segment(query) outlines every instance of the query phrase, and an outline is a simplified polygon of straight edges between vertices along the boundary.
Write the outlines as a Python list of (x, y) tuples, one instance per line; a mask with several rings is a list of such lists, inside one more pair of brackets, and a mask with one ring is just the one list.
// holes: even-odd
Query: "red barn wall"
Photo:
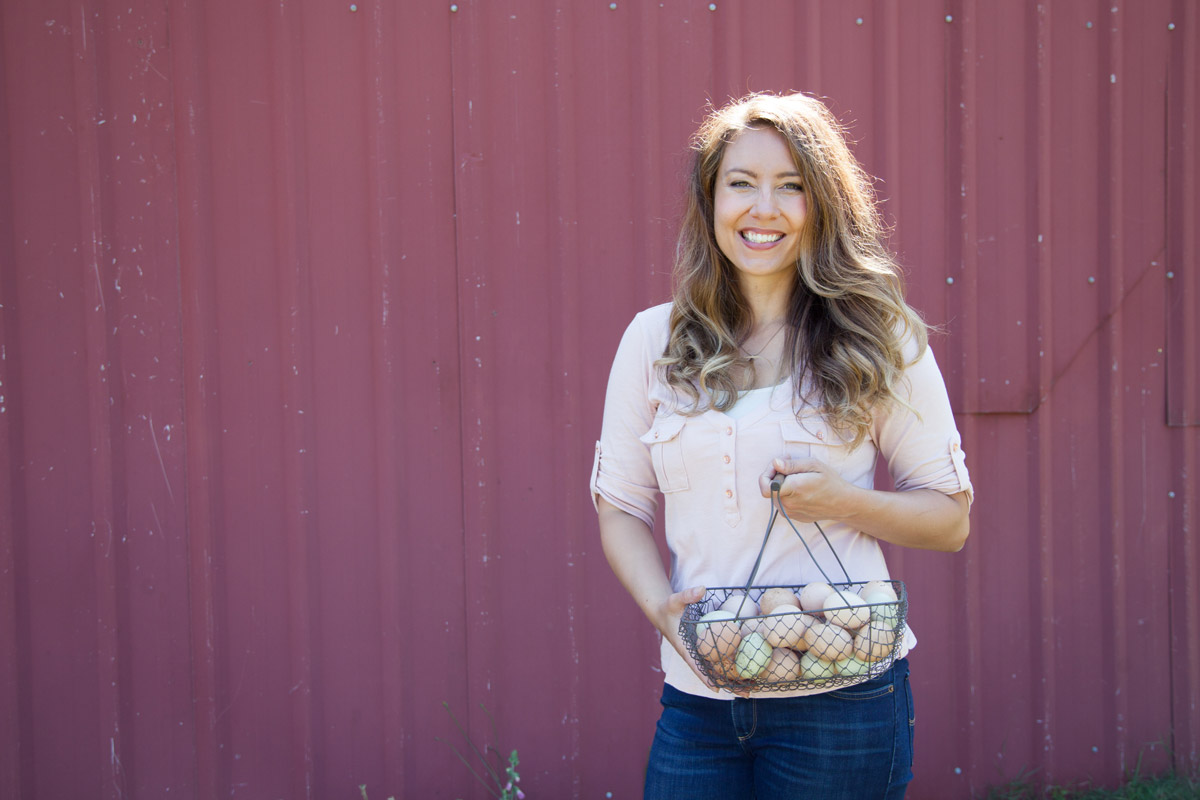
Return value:
[(5, 0), (0, 4), (0, 767), (0, 797), (358, 798), (483, 796), (446, 741), (470, 755), (442, 705), (447, 702), (478, 744), (517, 750), (530, 797), (637, 797), (660, 684), (654, 635), (606, 567), (586, 486), (610, 359), (634, 312), (666, 298), (687, 141), (706, 104), (754, 89), (801, 89), (829, 98), (883, 197), (914, 304), (946, 332), (933, 341), (950, 386), (978, 494), (967, 549), (955, 555), (892, 551), (894, 572), (908, 584), (921, 645), (912, 656), (919, 714), (915, 797), (964, 797), (1033, 770), (1045, 780), (1116, 782), (1127, 770), (1200, 767), (1200, 546), (1196, 525), (1200, 411), (1197, 248), (1200, 10), (1188, 0), (1020, 2), (529, 2)]

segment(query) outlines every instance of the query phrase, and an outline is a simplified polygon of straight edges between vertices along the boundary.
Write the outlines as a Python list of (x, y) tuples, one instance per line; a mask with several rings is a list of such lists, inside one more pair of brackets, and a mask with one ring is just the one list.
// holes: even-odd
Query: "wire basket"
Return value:
[[(709, 588), (700, 602), (687, 605), (680, 621), (680, 635), (695, 662), (715, 688), (758, 692), (830, 689), (863, 682), (886, 672), (899, 654), (906, 626), (908, 601), (904, 583), (897, 580), (852, 581), (830, 544), (829, 548), (847, 580), (832, 583), (779, 501), (780, 479), (772, 483), (772, 512), (758, 557), (745, 586)], [(752, 586), (776, 517), (781, 514), (796, 533), (827, 582), (791, 586)], [(817, 527), (828, 546), (828, 539), (818, 523)]]

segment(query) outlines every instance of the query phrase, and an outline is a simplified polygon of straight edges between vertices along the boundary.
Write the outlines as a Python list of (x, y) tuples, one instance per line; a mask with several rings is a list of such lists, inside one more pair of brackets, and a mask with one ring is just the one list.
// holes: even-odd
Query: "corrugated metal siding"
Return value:
[(956, 555), (892, 551), (894, 571), (908, 582), (921, 646), (912, 656), (918, 696), (917, 797), (960, 797), (1033, 769), (1046, 779), (1115, 781), (1131, 767), (1200, 766), (1200, 562), (1196, 529), (1197, 419), (1197, 12), (1193, 3), (732, 3), (450, 3), (6, 2), (0, 3), (0, 259), (0, 796), (358, 797), (482, 796), (443, 740), (463, 746), (441, 704), (448, 701), (478, 742), (518, 751), (531, 797), (637, 796), (660, 683), (652, 632), (607, 570), (585, 486), (612, 352), (632, 313), (666, 298), (685, 144), (706, 103), (757, 88), (802, 89), (828, 97), (878, 184), (917, 306), (949, 333), (933, 342), (957, 405), (978, 495), (968, 549)]

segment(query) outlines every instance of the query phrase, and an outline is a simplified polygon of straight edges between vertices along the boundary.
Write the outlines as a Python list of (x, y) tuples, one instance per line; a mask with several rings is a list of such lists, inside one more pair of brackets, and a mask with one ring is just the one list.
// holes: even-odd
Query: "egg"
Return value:
[(735, 614), (737, 618), (742, 619), (758, 616), (760, 612), (758, 604), (746, 594), (742, 592), (735, 592), (721, 605), (719, 610), (729, 611)]
[(808, 646), (807, 653), (827, 661), (834, 661), (851, 656), (854, 652), (854, 637), (846, 630), (835, 625), (816, 621), (806, 629), (804, 639)]
[(871, 624), (879, 628), (895, 629), (899, 622), (899, 608), (897, 603), (882, 603), (870, 606)]
[(772, 650), (770, 659), (764, 672), (764, 681), (771, 683), (778, 683), (797, 680), (801, 678), (802, 674), (799, 654), (789, 648), (777, 647)]
[(769, 644), (773, 647), (796, 648), (803, 642), (804, 633), (810, 623), (817, 620), (810, 615), (803, 614), (798, 606), (791, 605), (779, 605), (773, 610), (772, 614), (759, 620), (762, 624), (760, 629), (765, 631), (764, 635)]
[(859, 630), (854, 639), (854, 651), (856, 656), (865, 661), (874, 661), (884, 658), (890, 653), (896, 642), (896, 631), (886, 628), (876, 628), (872, 623)]
[(823, 609), (826, 599), (833, 591), (833, 587), (826, 583), (816, 582), (804, 585), (799, 597), (799, 605), (802, 610), (810, 612), (819, 612)]
[(835, 677), (836, 674), (834, 666), (831, 662), (817, 658), (811, 651), (803, 654), (800, 659), (800, 665), (802, 677), (806, 680), (818, 680)]
[(736, 658), (736, 667), (737, 675), (741, 678), (749, 680), (757, 679), (764, 671), (771, 658), (772, 648), (760, 634), (755, 632), (746, 635), (738, 646)]
[(857, 630), (868, 623), (871, 617), (869, 609), (862, 598), (853, 592), (844, 591), (831, 593), (826, 600), (823, 608), (826, 621), (851, 631)]
[(781, 587), (774, 587), (766, 590), (761, 597), (759, 603), (760, 613), (764, 614), (771, 614), (778, 606), (789, 605), (799, 608), (800, 604), (798, 597), (789, 589)]
[(896, 602), (898, 598), (890, 581), (878, 580), (874, 580), (867, 583), (858, 593), (865, 599), (877, 593), (885, 595), (887, 599), (872, 602)]
[(727, 681), (735, 681), (739, 680), (736, 670), (736, 665), (733, 658), (722, 659), (712, 662), (711, 671), (719, 679)]
[(703, 658), (713, 662), (733, 658), (743, 637), (733, 612), (718, 610), (703, 615), (696, 625), (697, 651)]
[(836, 661), (833, 665), (836, 672), (840, 675), (848, 677), (864, 677), (869, 675), (870, 667), (869, 663), (855, 656)]

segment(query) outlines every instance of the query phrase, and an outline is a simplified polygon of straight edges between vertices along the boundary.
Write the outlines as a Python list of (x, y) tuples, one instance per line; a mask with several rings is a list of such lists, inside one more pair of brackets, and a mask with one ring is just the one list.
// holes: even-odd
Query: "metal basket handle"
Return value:
[[(780, 494), (784, 478), (777, 476), (770, 481), (772, 509), (757, 557), (743, 591), (743, 604), (748, 594), (759, 569), (766, 545), (777, 516), (782, 515), (805, 548), (810, 558), (821, 574), (843, 601), (849, 605), (844, 596), (814, 556), (811, 549), (782, 505)], [(842, 571), (848, 585), (853, 582), (819, 522), (813, 522)], [(740, 615), (741, 606), (737, 611)]]

